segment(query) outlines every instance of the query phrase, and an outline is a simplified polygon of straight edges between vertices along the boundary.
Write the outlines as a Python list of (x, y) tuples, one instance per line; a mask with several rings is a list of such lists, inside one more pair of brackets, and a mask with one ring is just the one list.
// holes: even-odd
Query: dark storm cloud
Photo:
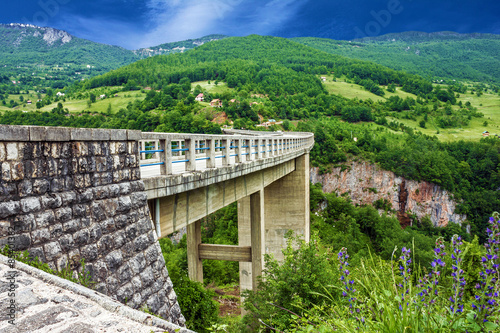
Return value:
[(131, 48), (145, 47), (167, 42), (199, 37), (214, 33), (233, 35), (266, 34), (286, 37), (309, 36), (343, 39), (414, 30), (430, 32), (434, 31), (479, 32), (500, 33), (500, 3), (496, 1), (418, 0), (332, 0), (324, 1), (302, 0), (104, 0), (97, 1), (67, 0), (24, 0), (20, 1), (3, 1), (0, 5), (0, 22), (6, 23), (15, 22), (32, 23), (36, 25), (50, 26), (65, 30), (79, 37), (110, 44), (116, 44)]

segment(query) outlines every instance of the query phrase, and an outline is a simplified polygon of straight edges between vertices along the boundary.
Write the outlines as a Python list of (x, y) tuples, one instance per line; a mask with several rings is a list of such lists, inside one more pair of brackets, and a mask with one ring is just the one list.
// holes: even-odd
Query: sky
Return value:
[(245, 36), (251, 34), (270, 35), (282, 37), (317, 37), (348, 40), (356, 38), (408, 31), (453, 31), (463, 33), (491, 33), (500, 34), (500, 1), (495, 0), (273, 0), (20, 0), (16, 1), (0, 1), (0, 23), (28, 23), (40, 26), (48, 26), (67, 31), (75, 36), (106, 44), (117, 45), (130, 49), (154, 46), (164, 43), (200, 37), (211, 34), (223, 34), (231, 36)]

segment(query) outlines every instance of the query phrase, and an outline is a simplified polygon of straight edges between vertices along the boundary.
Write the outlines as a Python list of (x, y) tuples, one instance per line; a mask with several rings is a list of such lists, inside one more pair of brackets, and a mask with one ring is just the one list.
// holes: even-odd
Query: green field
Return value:
[[(478, 111), (485, 115), (481, 118), (472, 118), (468, 127), (444, 129), (439, 128), (434, 124), (430, 117), (425, 130), (417, 124), (424, 118), (420, 118), (416, 121), (405, 119), (398, 119), (390, 117), (386, 118), (390, 121), (394, 120), (420, 131), (425, 134), (432, 135), (436, 135), (441, 141), (470, 140), (477, 141), (481, 139), (483, 131), (489, 131), (490, 135), (500, 134), (500, 96), (492, 94), (484, 94), (480, 97), (474, 94), (462, 94), (458, 100), (465, 104), (468, 100), (474, 107), (477, 107)], [(489, 125), (484, 126), (485, 120)]]
[(397, 87), (395, 93), (387, 92), (386, 87), (382, 87), (385, 92), (385, 96), (379, 96), (372, 93), (368, 91), (363, 87), (359, 85), (352, 83), (347, 83), (345, 78), (337, 78), (336, 81), (333, 81), (333, 76), (329, 75), (321, 75), (317, 77), (323, 76), (327, 78), (323, 84), (329, 93), (343, 96), (350, 99), (357, 98), (361, 100), (365, 100), (370, 99), (374, 101), (384, 101), (388, 98), (394, 96), (398, 96), (401, 98), (411, 97), (415, 99), (418, 98), (413, 94), (402, 91), (400, 87)]

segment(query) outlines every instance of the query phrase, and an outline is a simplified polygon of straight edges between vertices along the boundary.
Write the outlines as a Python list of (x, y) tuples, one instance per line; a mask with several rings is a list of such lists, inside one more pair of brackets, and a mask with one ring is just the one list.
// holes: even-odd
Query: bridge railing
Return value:
[(142, 133), (142, 138), (139, 142), (140, 164), (142, 168), (159, 166), (161, 175), (170, 175), (174, 173), (174, 165), (176, 173), (194, 171), (241, 163), (293, 153), (299, 151), (309, 151), (314, 144), (313, 134), (293, 132), (288, 133), (274, 132), (257, 132), (245, 131), (241, 134), (236, 131), (232, 131), (233, 135), (212, 135), (169, 133)]

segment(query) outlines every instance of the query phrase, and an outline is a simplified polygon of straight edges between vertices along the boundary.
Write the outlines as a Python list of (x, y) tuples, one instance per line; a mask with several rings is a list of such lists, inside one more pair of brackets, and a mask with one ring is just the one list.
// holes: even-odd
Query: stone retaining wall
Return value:
[(0, 247), (8, 244), (15, 250), (25, 250), (49, 264), (52, 268), (61, 269), (68, 265), (76, 271), (81, 271), (80, 259), (85, 259), (86, 269), (97, 283), (95, 289), (135, 308), (146, 307), (175, 324), (184, 325), (184, 321), (170, 280), (149, 213), (144, 185), (140, 178), (138, 147), (140, 132), (121, 130), (103, 130), (10, 126), (0, 126)]

